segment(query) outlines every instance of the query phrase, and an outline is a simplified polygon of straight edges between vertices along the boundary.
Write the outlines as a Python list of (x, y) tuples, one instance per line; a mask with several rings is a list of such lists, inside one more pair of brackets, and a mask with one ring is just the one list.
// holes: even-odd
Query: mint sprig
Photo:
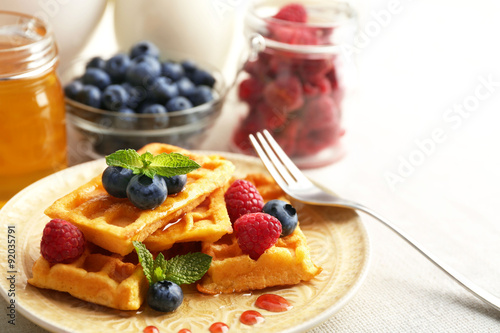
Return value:
[(165, 260), (163, 254), (159, 253), (154, 261), (152, 255), (143, 243), (136, 241), (132, 241), (138, 255), (139, 261), (147, 278), (150, 285), (160, 281), (167, 280), (179, 284), (188, 284), (193, 283), (201, 279), (208, 270), (212, 261), (212, 257), (206, 254), (198, 252), (177, 256), (169, 260)]
[(105, 157), (108, 166), (117, 166), (133, 170), (133, 174), (143, 174), (151, 178), (157, 175), (168, 177), (185, 174), (197, 169), (201, 166), (196, 162), (188, 157), (179, 153), (164, 153), (154, 156), (149, 151), (140, 155), (133, 149), (128, 149), (124, 150), (119, 150)]

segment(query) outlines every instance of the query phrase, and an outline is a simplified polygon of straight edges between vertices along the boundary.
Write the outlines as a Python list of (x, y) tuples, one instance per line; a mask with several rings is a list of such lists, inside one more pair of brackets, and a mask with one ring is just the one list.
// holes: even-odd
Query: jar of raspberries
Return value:
[(267, 129), (285, 151), (300, 168), (320, 167), (334, 162), (342, 156), (341, 137), (346, 133), (342, 125), (342, 107), (348, 81), (352, 75), (353, 62), (344, 51), (349, 49), (357, 29), (357, 24), (354, 10), (347, 3), (339, 1), (307, 1), (300, 3), (292, 3), (265, 0), (254, 1), (248, 10), (245, 20), (245, 34), (249, 41), (249, 55), (237, 77), (235, 88), (240, 112), (240, 118), (233, 134), (231, 145), (235, 151), (252, 155), (254, 151), (248, 137), (250, 134)]

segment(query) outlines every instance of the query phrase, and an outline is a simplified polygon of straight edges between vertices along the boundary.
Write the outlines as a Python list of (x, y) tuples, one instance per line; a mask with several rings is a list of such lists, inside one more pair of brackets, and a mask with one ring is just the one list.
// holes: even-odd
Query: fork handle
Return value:
[(351, 202), (350, 206), (355, 209), (363, 212), (373, 217), (378, 220), (387, 227), (398, 235), (444, 272), (463, 287), (480, 299), (500, 311), (500, 298), (480, 287), (459, 273), (432, 254), (425, 250), (417, 243), (395, 226), (388, 220), (369, 208), (359, 204)]

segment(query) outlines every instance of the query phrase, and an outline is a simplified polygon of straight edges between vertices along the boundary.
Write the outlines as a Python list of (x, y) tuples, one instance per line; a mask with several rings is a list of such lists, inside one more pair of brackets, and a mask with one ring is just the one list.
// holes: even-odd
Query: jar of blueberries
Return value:
[(299, 167), (306, 168), (320, 167), (334, 162), (342, 156), (341, 139), (345, 132), (342, 123), (343, 104), (349, 80), (354, 76), (354, 63), (346, 51), (353, 41), (357, 28), (356, 12), (348, 3), (339, 1), (310, 1), (303, 4), (279, 1), (257, 0), (250, 6), (245, 19), (245, 34), (249, 41), (249, 54), (240, 71), (235, 86), (239, 108), (241, 112), (239, 121), (232, 136), (231, 147), (236, 151), (249, 154), (255, 154), (248, 135), (267, 129), (285, 151)]

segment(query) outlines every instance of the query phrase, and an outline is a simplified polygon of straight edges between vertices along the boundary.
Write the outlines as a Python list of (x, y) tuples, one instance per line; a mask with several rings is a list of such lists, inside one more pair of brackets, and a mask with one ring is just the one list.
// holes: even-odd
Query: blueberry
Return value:
[(79, 102), (95, 108), (100, 108), (101, 104), (101, 94), (100, 90), (96, 87), (91, 85), (83, 85), (82, 89), (79, 91), (75, 97), (75, 100)]
[(105, 89), (102, 95), (102, 103), (103, 107), (107, 109), (112, 111), (116, 111), (127, 106), (129, 95), (126, 89), (120, 85), (114, 84), (105, 88)]
[(178, 193), (182, 191), (187, 182), (187, 175), (183, 174), (185, 175), (178, 175), (170, 177), (162, 177), (164, 180), (166, 184), (168, 192), (168, 195), (170, 195)]
[(92, 85), (98, 88), (102, 91), (103, 90), (109, 85), (111, 84), (111, 80), (109, 75), (103, 70), (96, 68), (88, 68), (82, 77), (82, 81), (83, 83), (88, 85)]
[(141, 109), (141, 114), (166, 114), (167, 112), (167, 111), (163, 105), (157, 104), (150, 104)]
[(133, 129), (136, 127), (137, 119), (135, 116), (136, 114), (132, 109), (128, 108), (123, 108), (117, 111), (118, 115), (114, 116), (114, 125), (113, 127), (120, 129)]
[(167, 188), (164, 180), (156, 174), (153, 179), (145, 175), (135, 175), (130, 181), (127, 187), (127, 196), (134, 206), (144, 210), (156, 208), (164, 202), (167, 196)]
[(133, 85), (137, 85), (146, 87), (150, 87), (153, 83), (155, 78), (159, 77), (161, 73), (161, 66), (158, 60), (153, 57), (145, 55), (141, 55), (133, 59), (132, 63), (129, 67), (126, 73), (126, 80)]
[(79, 80), (75, 80), (71, 82), (64, 87), (65, 96), (71, 99), (75, 99), (78, 93), (83, 87), (83, 85), (81, 81)]
[(188, 94), (188, 99), (191, 101), (194, 106), (197, 106), (208, 102), (214, 99), (211, 88), (207, 86), (201, 85), (203, 86), (198, 86), (194, 91), (194, 92), (189, 95)]
[(134, 175), (131, 169), (124, 168), (117, 166), (108, 166), (104, 171), (102, 175), (102, 182), (103, 186), (108, 193), (112, 196), (119, 198), (127, 198), (126, 190), (127, 186), (131, 179)]
[(154, 81), (151, 93), (152, 93), (152, 98), (156, 100), (158, 103), (165, 104), (169, 100), (179, 95), (179, 91), (177, 85), (168, 78), (164, 77), (159, 77)]
[(96, 56), (89, 60), (86, 65), (86, 69), (91, 68), (97, 68), (103, 70), (105, 69), (106, 61), (100, 57)]
[(174, 98), (167, 102), (166, 106), (168, 111), (170, 112), (175, 111), (179, 111), (191, 108), (193, 107), (192, 103), (185, 97), (181, 96), (179, 96)]
[(153, 309), (157, 311), (166, 312), (170, 312), (174, 311), (182, 304), (183, 298), (183, 292), (180, 286), (168, 280), (157, 282), (150, 286), (148, 292), (147, 299), (149, 306)]
[(189, 95), (189, 94), (193, 93), (196, 87), (192, 81), (188, 78), (186, 77), (184, 77), (177, 81), (176, 80), (176, 84), (178, 88), (179, 92), (180, 95), (185, 96)]
[(127, 92), (129, 96), (127, 103), (128, 107), (134, 110), (138, 110), (140, 104), (147, 99), (147, 94), (148, 96), (146, 89), (140, 86), (132, 86), (130, 83), (126, 82), (121, 84), (121, 85)]
[(185, 75), (183, 67), (180, 64), (168, 61), (161, 63), (162, 71), (162, 75), (174, 81), (176, 81), (183, 77)]
[(201, 85), (212, 87), (214, 86), (216, 80), (215, 79), (210, 73), (204, 70), (200, 69), (197, 69), (192, 72), (188, 74), (188, 76), (193, 83), (198, 86)]
[(197, 68), (197, 66), (195, 62), (191, 60), (186, 60), (182, 62), (181, 65), (183, 68), (186, 74), (188, 74), (194, 72)]
[(262, 211), (275, 217), (281, 222), (282, 226), (282, 232), (280, 237), (284, 237), (290, 235), (294, 231), (297, 226), (298, 222), (298, 218), (297, 213), (294, 207), (290, 204), (284, 201), (275, 199), (268, 202), (264, 206)]
[(146, 55), (151, 56), (158, 59), (160, 55), (160, 52), (156, 45), (155, 46), (152, 42), (146, 41), (142, 41), (137, 43), (131, 48), (130, 53), (130, 57), (133, 59), (137, 57), (142, 55)]
[(140, 119), (141, 123), (141, 127), (145, 129), (155, 129), (164, 128), (168, 127), (169, 120), (169, 116), (166, 109), (163, 105), (157, 104), (150, 104), (141, 109), (141, 114), (153, 114), (158, 116), (153, 118), (154, 119), (146, 118)]
[(150, 106), (156, 104), (158, 104), (149, 99), (144, 99), (140, 104), (137, 109), (138, 111), (138, 113), (142, 113)]
[(131, 63), (131, 61), (127, 54), (120, 53), (107, 60), (105, 67), (106, 72), (109, 74), (113, 82), (121, 82), (125, 80), (127, 70)]

